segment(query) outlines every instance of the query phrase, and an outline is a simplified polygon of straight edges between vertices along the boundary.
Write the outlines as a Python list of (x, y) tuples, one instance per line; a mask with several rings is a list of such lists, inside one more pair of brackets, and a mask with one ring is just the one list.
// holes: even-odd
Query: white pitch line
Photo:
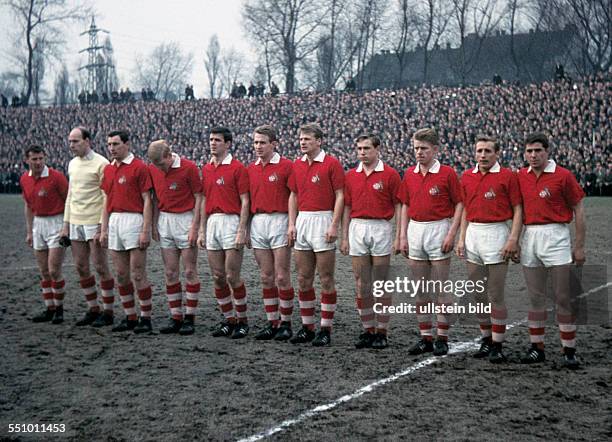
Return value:
[[(408, 367), (388, 377), (373, 382), (333, 401), (326, 404), (319, 405), (302, 413), (295, 418), (286, 420), (275, 426), (246, 438), (240, 439), (237, 442), (255, 442), (280, 432), (285, 429), (300, 423), (322, 412), (327, 411), (352, 400), (371, 392), (375, 389), (395, 381), (401, 378), (409, 375), (420, 369), (430, 365), (434, 362), (443, 358), (437, 357), (430, 357)], [(476, 339), (455, 344), (454, 343), (448, 354), (453, 354), (462, 353), (477, 346), (480, 341), (480, 337)], [(580, 294), (578, 298), (585, 297), (602, 289), (612, 286), (612, 281)], [(526, 319), (507, 325), (508, 330), (526, 322)]]

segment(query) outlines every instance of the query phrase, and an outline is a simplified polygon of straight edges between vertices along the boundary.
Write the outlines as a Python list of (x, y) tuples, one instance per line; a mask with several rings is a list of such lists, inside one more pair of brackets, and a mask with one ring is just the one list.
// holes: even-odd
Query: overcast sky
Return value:
[[(241, 12), (242, 0), (174, 0), (170, 1), (154, 0), (95, 0), (91, 2), (96, 10), (96, 24), (101, 28), (109, 31), (115, 54), (119, 78), (121, 86), (132, 86), (132, 71), (137, 53), (145, 54), (161, 43), (171, 41), (178, 41), (185, 51), (194, 53), (194, 66), (192, 81), (197, 96), (203, 96), (206, 86), (206, 77), (203, 60), (208, 41), (213, 34), (217, 34), (222, 48), (236, 47), (250, 61), (254, 60), (252, 50), (243, 34), (241, 24)], [(87, 25), (72, 26), (66, 29), (67, 44), (64, 51), (64, 57), (71, 72), (80, 65), (86, 62), (85, 54), (78, 55), (78, 51), (88, 46), (88, 35), (78, 36), (90, 26), (88, 21)], [(0, 71), (10, 70), (11, 36), (11, 14), (3, 4), (0, 8)], [(251, 66), (245, 74), (247, 78), (251, 76)], [(99, 34), (100, 42), (104, 41), (104, 34)]]

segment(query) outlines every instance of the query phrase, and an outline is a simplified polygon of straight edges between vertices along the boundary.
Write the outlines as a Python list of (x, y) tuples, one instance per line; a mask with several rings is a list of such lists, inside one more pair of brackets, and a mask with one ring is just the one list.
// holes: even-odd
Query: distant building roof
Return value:
[[(492, 80), (497, 73), (505, 80), (527, 82), (539, 82), (553, 78), (555, 64), (560, 63), (569, 66), (569, 55), (574, 30), (567, 28), (562, 30), (515, 34), (513, 38), (507, 33), (499, 31), (492, 35), (481, 39), (474, 34), (466, 36), (463, 47), (453, 48), (448, 45), (431, 49), (425, 53), (422, 47), (409, 52), (404, 53), (404, 69), (400, 78), (400, 69), (399, 56), (391, 51), (384, 51), (372, 57), (356, 78), (357, 86), (363, 89), (392, 88), (419, 85), (424, 83), (440, 85), (476, 84)], [(424, 78), (425, 54), (428, 59), (427, 78)], [(462, 53), (466, 63), (461, 64)]]

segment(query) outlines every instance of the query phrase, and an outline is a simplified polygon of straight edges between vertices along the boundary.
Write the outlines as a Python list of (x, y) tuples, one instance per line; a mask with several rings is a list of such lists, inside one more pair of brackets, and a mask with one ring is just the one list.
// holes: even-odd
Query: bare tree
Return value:
[(64, 64), (56, 78), (55, 83), (54, 105), (64, 105), (70, 102), (69, 100), (70, 90), (70, 79), (68, 69)]
[(460, 47), (458, 57), (452, 64), (462, 83), (465, 83), (467, 78), (474, 68), (480, 55), (483, 43), (492, 33), (501, 21), (502, 15), (497, 12), (497, 0), (483, 0), (479, 1), (471, 0), (452, 0), (453, 6), (453, 16), (456, 27)]
[(228, 94), (231, 92), (233, 83), (238, 80), (238, 75), (242, 72), (244, 65), (244, 57), (232, 47), (228, 50), (222, 52), (220, 69), (221, 71), (221, 89), (219, 93), (219, 97), (226, 90)]
[[(381, 28), (381, 24), (387, 3), (381, 0), (361, 0), (353, 5), (357, 17), (360, 17), (357, 41), (357, 72), (363, 72), (365, 66), (368, 61), (375, 53), (377, 49), (377, 43), (378, 33)], [(362, 89), (364, 81), (363, 74), (358, 78), (357, 87)]]
[(568, 25), (574, 28), (575, 32), (574, 40), (577, 50), (573, 60), (576, 68), (580, 74), (586, 74), (592, 72), (607, 72), (612, 66), (612, 2), (608, 0), (540, 0), (537, 4), (537, 15), (542, 17), (548, 29), (559, 29)]
[(217, 86), (220, 75), (221, 67), (221, 49), (217, 35), (215, 33), (210, 39), (205, 55), (204, 62), (208, 80), (210, 98), (216, 98), (220, 96), (220, 91), (217, 90)]
[(10, 9), (14, 16), (19, 30), (21, 47), (17, 47), (18, 53), (23, 54), (25, 83), (24, 104), (28, 104), (34, 89), (36, 80), (35, 71), (37, 41), (45, 41), (43, 57), (46, 57), (47, 53), (56, 49), (63, 44), (61, 36), (61, 25), (73, 20), (85, 19), (89, 9), (81, 5), (70, 6), (66, 0), (3, 0)]
[(175, 42), (163, 43), (153, 49), (151, 53), (144, 58), (140, 55), (136, 57), (136, 66), (134, 72), (134, 79), (138, 87), (149, 88), (159, 97), (165, 100), (175, 99), (179, 96), (191, 73), (193, 68), (193, 55), (190, 53), (184, 53), (179, 44)]
[(289, 93), (294, 92), (296, 81), (296, 71), (298, 64), (304, 60), (316, 50), (319, 42), (317, 32), (327, 8), (321, 8), (318, 2), (310, 0), (247, 0), (244, 5), (243, 10), (244, 27), (249, 35), (261, 43), (262, 23), (266, 25), (265, 32), (269, 41), (267, 51), (279, 64), (282, 68), (285, 79), (285, 90)]

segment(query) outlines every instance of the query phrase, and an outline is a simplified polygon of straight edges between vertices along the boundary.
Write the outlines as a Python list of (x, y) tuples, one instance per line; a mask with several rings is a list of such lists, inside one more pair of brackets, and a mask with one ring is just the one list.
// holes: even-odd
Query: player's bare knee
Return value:
[(274, 273), (269, 271), (263, 271), (263, 269), (260, 273), (261, 282), (264, 287), (271, 287), (275, 285)]
[(89, 264), (87, 263), (79, 262), (81, 263), (76, 263), (75, 267), (78, 274), (81, 279), (88, 278), (90, 275), (90, 271)]
[[(48, 277), (51, 279), (55, 281), (58, 281), (62, 279), (62, 273), (61, 268), (51, 268), (48, 273)], [(45, 278), (45, 279), (49, 279), (49, 278)]]
[(284, 272), (277, 272), (276, 275), (276, 285), (281, 289), (288, 289), (291, 285), (291, 278), (290, 280), (289, 274), (283, 271)]
[(238, 287), (241, 283), (241, 281), (239, 273), (229, 272), (226, 274), (227, 282), (231, 287)]
[(165, 277), (167, 282), (171, 284), (177, 282), (179, 279), (179, 274), (178, 269), (165, 269)]
[[(184, 273), (187, 283), (191, 284), (195, 284), (199, 282), (198, 274), (195, 268), (186, 268)], [(178, 275), (177, 273), (177, 277), (178, 279)]]
[(332, 274), (321, 274), (320, 277), (321, 288), (323, 292), (331, 292), (335, 290), (335, 282), (334, 278)]
[(213, 283), (214, 281), (215, 286), (219, 287), (223, 287), (227, 284), (227, 280), (226, 276), (223, 272), (215, 271), (214, 271), (212, 275)]

